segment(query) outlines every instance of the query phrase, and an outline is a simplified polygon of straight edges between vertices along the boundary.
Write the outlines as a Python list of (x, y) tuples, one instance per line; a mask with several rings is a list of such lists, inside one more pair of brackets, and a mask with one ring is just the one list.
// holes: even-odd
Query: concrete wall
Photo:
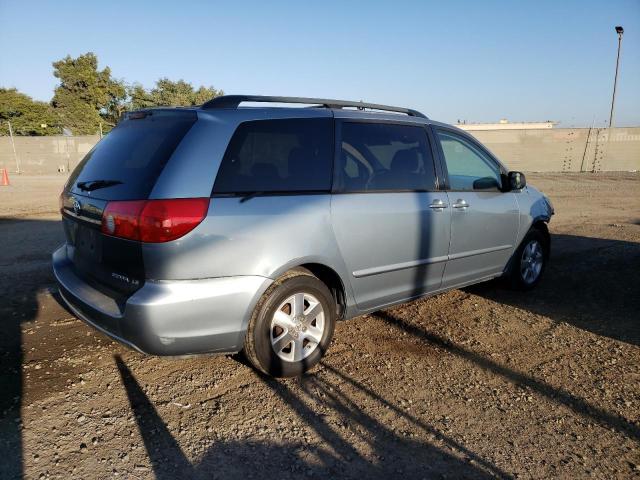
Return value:
[(540, 129), (552, 128), (558, 123), (553, 121), (543, 122), (520, 122), (510, 123), (506, 121), (497, 123), (473, 123), (457, 124), (454, 126), (466, 131), (489, 130), (517, 130)]
[[(490, 130), (470, 132), (492, 151), (512, 169), (527, 172), (632, 171), (640, 170), (640, 127), (601, 129), (578, 128), (572, 129)], [(99, 139), (98, 136), (65, 137), (60, 136), (48, 137), (14, 137), (21, 172), (28, 174), (52, 174), (68, 167), (72, 170)], [(0, 168), (7, 168), (10, 173), (16, 172), (16, 165), (9, 137), (0, 137)]]
[[(72, 170), (86, 154), (100, 139), (98, 135), (72, 137), (58, 136), (26, 137), (15, 136), (14, 139), (16, 152), (21, 172), (27, 174), (50, 174), (57, 173), (59, 169)], [(7, 168), (10, 173), (18, 171), (12, 148), (10, 137), (0, 135), (0, 168)]]
[(549, 172), (612, 171), (633, 171), (640, 170), (640, 127), (626, 128), (598, 129), (579, 128), (571, 129), (498, 130), (470, 132), (512, 169), (524, 171)]

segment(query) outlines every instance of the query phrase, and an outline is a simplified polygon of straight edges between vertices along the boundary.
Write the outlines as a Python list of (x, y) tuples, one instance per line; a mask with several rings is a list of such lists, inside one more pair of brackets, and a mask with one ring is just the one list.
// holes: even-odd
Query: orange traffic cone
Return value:
[(8, 174), (6, 169), (1, 169), (2, 173), (2, 175), (0, 181), (0, 186), (9, 186), (10, 184)]

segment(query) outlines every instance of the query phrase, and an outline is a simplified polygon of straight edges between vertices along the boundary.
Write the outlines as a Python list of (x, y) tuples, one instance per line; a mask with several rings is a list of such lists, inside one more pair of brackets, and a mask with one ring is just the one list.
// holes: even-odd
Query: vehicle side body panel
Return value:
[(446, 198), (446, 194), (441, 192), (403, 192), (385, 193), (372, 192), (366, 193), (335, 194), (332, 199), (331, 216), (341, 254), (349, 270), (348, 278), (353, 287), (359, 309), (364, 311), (417, 297), (440, 288), (449, 248), (450, 210), (447, 206), (441, 209), (433, 209), (429, 206), (437, 199)]
[(519, 219), (518, 205), (512, 192), (456, 192), (452, 191), (447, 193), (450, 205), (455, 205), (464, 200), (468, 206), (463, 208), (452, 208), (451, 221), (451, 238), (448, 261), (446, 265), (443, 281), (443, 287), (451, 287), (474, 280), (501, 273), (516, 247)]

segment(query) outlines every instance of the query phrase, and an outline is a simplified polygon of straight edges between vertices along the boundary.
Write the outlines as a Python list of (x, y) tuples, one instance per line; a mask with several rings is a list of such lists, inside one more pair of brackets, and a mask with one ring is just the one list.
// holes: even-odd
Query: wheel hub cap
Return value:
[(301, 292), (288, 297), (277, 309), (272, 318), (270, 336), (272, 348), (278, 357), (286, 361), (295, 362), (302, 360), (315, 351), (323, 336), (325, 324), (324, 313), (322, 306), (316, 297), (308, 293)]
[(530, 284), (536, 281), (542, 270), (544, 258), (542, 247), (540, 243), (536, 240), (531, 240), (524, 248), (520, 264), (520, 271), (522, 279), (526, 284)]

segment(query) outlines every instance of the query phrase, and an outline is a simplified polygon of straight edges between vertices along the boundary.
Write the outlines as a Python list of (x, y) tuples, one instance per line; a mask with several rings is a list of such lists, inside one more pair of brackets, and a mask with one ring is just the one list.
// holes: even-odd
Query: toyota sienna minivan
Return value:
[(316, 364), (329, 347), (336, 321), (497, 277), (505, 277), (514, 288), (530, 289), (540, 281), (551, 247), (547, 225), (554, 211), (549, 199), (526, 183), (523, 173), (510, 171), (472, 136), (452, 126), (433, 121), (414, 110), (357, 102), (293, 97), (220, 96), (198, 107), (140, 110), (126, 114), (118, 125), (87, 154), (70, 176), (59, 199), (66, 241), (53, 255), (53, 267), (61, 297), (78, 317), (111, 337), (142, 352), (157, 355), (243, 352), (256, 369), (275, 376), (297, 376)]

